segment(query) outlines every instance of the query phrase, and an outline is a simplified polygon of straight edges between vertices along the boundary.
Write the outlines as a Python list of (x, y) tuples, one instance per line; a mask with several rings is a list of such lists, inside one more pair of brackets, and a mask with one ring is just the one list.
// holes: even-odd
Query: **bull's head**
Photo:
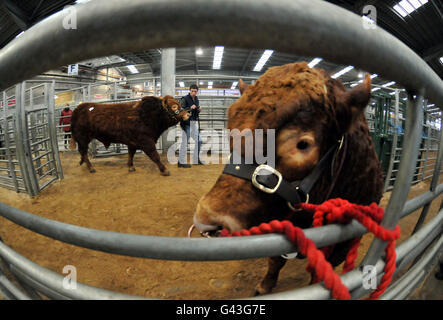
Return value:
[(167, 95), (162, 98), (162, 105), (169, 113), (174, 115), (174, 116), (178, 121), (185, 120), (185, 121), (189, 119), (190, 115), (186, 110), (182, 109), (181, 110), (180, 103), (176, 99), (169, 95)]
[[(369, 76), (360, 84), (348, 92), (340, 82), (331, 78), (325, 71), (308, 67), (306, 63), (297, 63), (271, 68), (252, 85), (247, 86), (240, 80), (241, 97), (228, 109), (228, 129), (250, 130), (263, 129), (265, 134), (267, 129), (275, 129), (275, 167), (282, 175), (289, 182), (301, 179), (311, 172), (323, 155), (364, 116), (364, 110), (370, 98), (371, 89)], [(227, 228), (232, 232), (275, 219), (283, 219), (289, 212), (287, 202), (275, 194), (267, 194), (254, 187), (251, 182), (231, 175), (221, 174), (212, 189), (199, 200), (194, 218), (194, 224), (202, 233), (221, 228)], [(314, 203), (324, 201), (325, 188), (318, 183), (313, 190), (310, 201)], [(232, 152), (233, 144), (231, 138), (230, 147)], [(241, 152), (245, 150), (243, 144)], [(266, 154), (266, 145), (263, 150)]]

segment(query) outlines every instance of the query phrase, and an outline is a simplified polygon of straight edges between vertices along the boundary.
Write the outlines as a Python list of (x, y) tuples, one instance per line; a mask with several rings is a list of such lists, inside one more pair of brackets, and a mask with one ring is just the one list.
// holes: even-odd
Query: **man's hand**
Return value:
[(195, 104), (191, 106), (191, 109), (196, 109), (197, 108)]

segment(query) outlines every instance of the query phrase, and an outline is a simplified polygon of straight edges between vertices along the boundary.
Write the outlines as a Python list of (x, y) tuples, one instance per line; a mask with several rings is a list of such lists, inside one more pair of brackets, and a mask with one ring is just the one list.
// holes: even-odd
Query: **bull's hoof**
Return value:
[(131, 167), (130, 169), (129, 167), (129, 172), (134, 172), (137, 170), (133, 167)]
[(170, 176), (170, 172), (169, 171), (165, 171), (160, 173), (162, 174), (160, 175), (165, 176)]
[(92, 169), (90, 169), (90, 173), (95, 173), (96, 171), (94, 168)]

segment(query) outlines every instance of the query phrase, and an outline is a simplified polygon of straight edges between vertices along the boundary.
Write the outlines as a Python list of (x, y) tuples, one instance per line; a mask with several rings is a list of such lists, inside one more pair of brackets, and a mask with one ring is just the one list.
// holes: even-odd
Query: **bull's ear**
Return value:
[(369, 102), (371, 97), (371, 79), (369, 74), (366, 73), (365, 80), (354, 88), (348, 91), (345, 95), (346, 99), (345, 103), (353, 109), (353, 112), (361, 112), (365, 109)]
[(162, 99), (162, 104), (165, 108), (166, 107), (168, 106), (171, 107), (176, 104), (178, 104), (178, 103), (172, 96), (168, 95), (167, 95), (160, 99)]
[(336, 100), (336, 114), (339, 130), (343, 133), (347, 132), (363, 113), (371, 98), (371, 80), (369, 75), (367, 74), (364, 81), (351, 90), (343, 90), (343, 87), (334, 86), (334, 93)]
[(249, 85), (245, 83), (242, 79), (239, 79), (239, 84), (238, 84), (240, 91), (241, 94), (243, 94), (245, 90), (246, 90)]

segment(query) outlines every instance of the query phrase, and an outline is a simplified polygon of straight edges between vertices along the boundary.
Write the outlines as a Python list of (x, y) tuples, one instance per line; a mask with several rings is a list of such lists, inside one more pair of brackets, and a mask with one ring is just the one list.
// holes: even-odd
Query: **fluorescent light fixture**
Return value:
[(373, 74), (369, 77), (372, 79), (378, 76), (378, 74)]
[(427, 107), (432, 107), (436, 105), (434, 104), (429, 104), (431, 105), (427, 105)]
[(184, 82), (182, 81), (180, 81), (179, 84), (180, 87), (184, 88), (185, 86)]
[(199, 85), (203, 85), (203, 81), (201, 81), (200, 80)]
[(203, 54), (203, 50), (201, 48), (197, 48), (195, 52), (197, 55), (202, 55)]
[(309, 63), (308, 64), (309, 67), (312, 68), (323, 60), (322, 58), (317, 58), (319, 57), (315, 58)]
[(266, 63), (270, 57), (273, 53), (273, 50), (265, 50), (261, 57), (257, 63), (253, 70), (254, 71), (258, 72), (262, 70), (263, 67)]
[(393, 95), (395, 94), (395, 91), (393, 91), (388, 94)]
[[(350, 87), (354, 87), (358, 85), (358, 83), (354, 83), (350, 85)], [(360, 82), (360, 81), (359, 80), (359, 82)]]
[(232, 90), (236, 88), (238, 84), (238, 81), (234, 81), (232, 84), (231, 89)]
[(429, 1), (427, 0), (402, 0), (395, 5), (394, 4), (393, 9), (399, 13), (402, 17), (404, 17), (413, 12)]
[(443, 57), (440, 57), (439, 61), (440, 59), (440, 63), (442, 63), (443, 65)]
[(139, 72), (135, 66), (133, 65), (128, 65), (127, 67), (132, 74), (139, 73)]
[(388, 87), (393, 85), (397, 82), (394, 81), (390, 81), (392, 82), (389, 82), (383, 85), (383, 87)]
[(375, 87), (377, 88), (374, 88), (371, 90), (372, 92), (380, 90), (380, 87)]
[(214, 52), (213, 66), (211, 67), (214, 69), (219, 69), (221, 68), (221, 64), (223, 56), (224, 48), (223, 46), (216, 46)]
[(213, 87), (213, 81), (208, 81), (208, 89), (212, 89)]
[(334, 77), (334, 79), (339, 77), (343, 75), (348, 72), (354, 68), (354, 66), (349, 66), (345, 68), (331, 76), (333, 79)]

